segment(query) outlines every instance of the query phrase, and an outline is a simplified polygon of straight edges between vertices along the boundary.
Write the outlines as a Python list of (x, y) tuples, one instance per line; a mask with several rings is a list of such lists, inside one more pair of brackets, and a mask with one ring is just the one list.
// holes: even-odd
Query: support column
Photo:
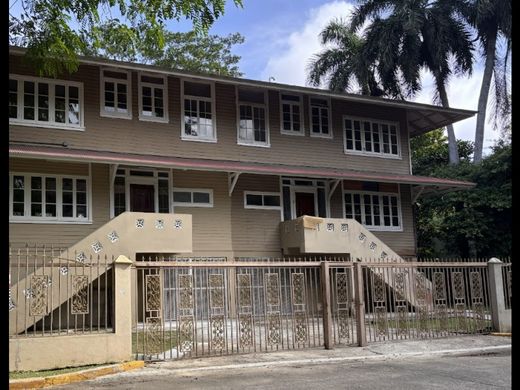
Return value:
[(363, 292), (363, 285), (364, 283), (363, 278), (362, 267), (362, 263), (358, 262), (354, 262), (353, 265), (354, 276), (355, 304), (357, 328), (357, 332), (358, 346), (362, 347), (367, 345), (365, 322), (365, 306)]
[(488, 262), (489, 281), (490, 301), (493, 329), (498, 332), (511, 332), (511, 310), (506, 310), (503, 285), (502, 266), (503, 263), (497, 258), (491, 258)]
[(116, 336), (120, 337), (122, 345), (120, 347), (130, 360), (132, 353), (132, 298), (131, 269), (132, 261), (125, 256), (121, 255), (114, 261), (114, 317), (115, 319), (114, 328)]
[(321, 262), (320, 271), (320, 278), (322, 293), (323, 324), (324, 334), (324, 343), (325, 349), (333, 349), (333, 334), (331, 305), (330, 282), (329, 263), (325, 261)]

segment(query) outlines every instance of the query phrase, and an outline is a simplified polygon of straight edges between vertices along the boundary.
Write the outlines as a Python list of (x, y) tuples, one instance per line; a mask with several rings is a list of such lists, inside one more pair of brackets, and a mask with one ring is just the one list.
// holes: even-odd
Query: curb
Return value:
[(489, 334), (492, 336), (496, 336), (507, 337), (512, 337), (512, 333), (504, 333), (494, 332)]
[(101, 376), (123, 372), (144, 367), (144, 361), (132, 361), (128, 362), (101, 367), (88, 369), (69, 373), (46, 377), (39, 377), (14, 380), (9, 380), (9, 390), (22, 389), (35, 389), (67, 384), (96, 378)]

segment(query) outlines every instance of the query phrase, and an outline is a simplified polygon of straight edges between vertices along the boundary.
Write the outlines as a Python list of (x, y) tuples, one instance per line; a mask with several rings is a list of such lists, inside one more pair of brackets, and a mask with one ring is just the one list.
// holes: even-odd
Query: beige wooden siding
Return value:
[[(132, 72), (132, 120), (107, 118), (100, 116), (100, 77), (99, 66), (82, 65), (76, 74), (60, 78), (83, 82), (85, 101), (85, 131), (78, 131), (38, 128), (10, 125), (10, 140), (23, 141), (51, 142), (59, 145), (64, 142), (75, 148), (157, 155), (241, 161), (351, 169), (404, 174), (409, 173), (409, 163), (406, 119), (405, 110), (378, 107), (368, 104), (363, 104), (332, 100), (332, 139), (310, 138), (308, 96), (304, 95), (304, 111), (305, 137), (280, 134), (280, 113), (279, 92), (269, 90), (269, 123), (271, 148), (237, 145), (237, 131), (235, 85), (216, 83), (216, 119), (217, 143), (209, 143), (181, 140), (181, 113), (180, 80), (175, 77), (168, 77), (168, 93), (169, 123), (160, 123), (139, 121), (137, 72)], [(394, 120), (400, 122), (402, 159), (398, 160), (344, 154), (343, 146), (342, 115), (352, 115), (377, 119)], [(21, 63), (19, 56), (10, 56), (10, 72), (16, 74), (35, 74)]]
[(189, 171), (173, 170), (173, 184), (174, 188), (192, 188), (209, 189), (213, 190), (213, 201), (214, 203), (212, 208), (202, 207), (186, 207), (174, 206), (174, 213), (184, 213), (192, 215), (193, 233), (193, 256), (199, 256), (216, 257), (223, 256), (228, 257), (232, 256), (231, 229), (231, 205), (227, 190), (227, 174), (222, 173)]
[(281, 256), (279, 225), (281, 218), (281, 210), (244, 209), (244, 191), (280, 192), (280, 182), (278, 176), (266, 176), (242, 174), (239, 178), (234, 190), (232, 197), (232, 213), (231, 217), (232, 225), (232, 235), (233, 249), (236, 257), (277, 257)]
[[(414, 256), (416, 252), (416, 244), (415, 239), (413, 213), (411, 202), (411, 190), (409, 185), (400, 184), (401, 207), (402, 215), (403, 232), (382, 231), (373, 231), (371, 232), (401, 256)], [(343, 211), (343, 205), (342, 192), (339, 187), (332, 196), (330, 209), (331, 211), (331, 218), (344, 218)]]
[[(70, 246), (106, 223), (109, 219), (109, 174), (108, 165), (92, 164), (92, 218), (93, 222), (89, 224), (63, 223), (9, 223), (9, 240), (15, 247), (23, 243)], [(88, 175), (88, 164), (73, 164), (57, 162), (47, 162), (43, 160), (31, 159), (10, 159), (10, 171), (38, 173), (71, 174)]]

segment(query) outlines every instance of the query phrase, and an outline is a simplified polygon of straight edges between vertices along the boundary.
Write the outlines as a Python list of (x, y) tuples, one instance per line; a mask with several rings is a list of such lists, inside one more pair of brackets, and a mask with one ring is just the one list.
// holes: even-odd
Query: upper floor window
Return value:
[(281, 131), (283, 134), (298, 135), (304, 135), (302, 101), (302, 99), (300, 95), (282, 93), (280, 94), (281, 110)]
[(131, 76), (130, 72), (118, 70), (101, 69), (101, 116), (115, 117), (120, 118), (126, 118), (131, 119)]
[(343, 190), (344, 202), (345, 218), (352, 218), (356, 220), (372, 230), (402, 230), (400, 203), (399, 195), (392, 193), (384, 193), (372, 191), (361, 191)]
[(9, 82), (9, 118), (11, 123), (44, 127), (83, 130), (83, 85), (77, 82), (47, 79), (15, 75), (10, 75)]
[(141, 73), (139, 75), (139, 119), (141, 120), (163, 122), (168, 122), (167, 97), (167, 77), (160, 75), (152, 75)]
[(310, 97), (310, 120), (311, 124), (310, 129), (310, 136), (332, 138), (331, 126), (330, 121), (331, 121), (330, 110), (330, 100), (326, 98), (316, 98)]
[(183, 122), (182, 139), (208, 141), (216, 141), (214, 92), (214, 83), (200, 83), (198, 82), (182, 81), (183, 93)]
[(237, 98), (238, 102), (238, 114), (239, 118), (238, 139), (238, 143), (242, 145), (249, 145), (269, 147), (269, 130), (267, 120), (267, 115), (266, 92), (261, 90), (255, 90), (238, 88)]
[(44, 221), (89, 221), (89, 194), (87, 177), (77, 177), (20, 173), (10, 174), (10, 203), (10, 216), (11, 220)]
[(345, 153), (359, 153), (391, 157), (400, 157), (400, 149), (398, 137), (398, 127), (396, 123), (377, 121), (347, 117), (344, 117), (345, 149)]

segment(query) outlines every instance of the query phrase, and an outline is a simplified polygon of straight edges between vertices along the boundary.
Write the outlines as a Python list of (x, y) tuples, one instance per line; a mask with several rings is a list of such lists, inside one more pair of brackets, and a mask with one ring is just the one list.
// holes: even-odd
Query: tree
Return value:
[[(382, 80), (396, 78), (399, 73), (410, 97), (421, 89), (420, 70), (425, 69), (432, 73), (435, 81), (437, 98), (444, 107), (449, 107), (446, 85), (452, 75), (471, 74), (473, 62), (473, 46), (468, 28), (459, 17), (462, 0), (440, 0), (433, 2), (426, 0), (366, 0), (352, 12), (351, 31), (355, 32), (361, 28), (367, 20), (371, 21), (364, 34), (367, 51), (376, 55), (377, 70)], [(458, 164), (459, 158), (453, 125), (447, 125), (449, 144), (449, 160), (451, 164)]]
[(433, 257), (473, 257), (510, 256), (512, 247), (511, 178), (511, 145), (506, 139), (498, 141), (492, 149), (492, 153), (483, 160), (482, 164), (472, 165), (470, 157), (472, 149), (470, 144), (462, 145), (459, 140), (459, 152), (463, 158), (458, 166), (449, 165), (446, 139), (439, 130), (430, 133), (414, 138), (412, 145), (412, 162), (414, 173), (474, 182), (477, 186), (473, 189), (419, 197), (415, 209), (417, 230), (418, 252), (420, 256)]
[(198, 34), (194, 31), (185, 33), (164, 31), (165, 42), (162, 50), (152, 47), (148, 47), (146, 42), (134, 41), (125, 36), (114, 36), (111, 29), (101, 26), (102, 39), (98, 47), (86, 37), (88, 43), (86, 51), (88, 55), (105, 57), (124, 61), (146, 63), (173, 69), (181, 69), (196, 72), (238, 77), (242, 76), (237, 65), (241, 57), (231, 53), (232, 46), (244, 42), (243, 36), (238, 33), (230, 34), (224, 37), (216, 35), (206, 35)]
[[(206, 32), (216, 19), (224, 13), (225, 0), (53, 0), (22, 0), (22, 10), (20, 14), (16, 16), (10, 13), (9, 22), (9, 38), (11, 44), (26, 47), (27, 51), (26, 56), (36, 68), (40, 75), (54, 76), (65, 71), (72, 72), (76, 71), (79, 64), (77, 55), (86, 52), (87, 42), (84, 38), (88, 36), (94, 47), (100, 47), (103, 31), (98, 26), (102, 25), (105, 29), (109, 29), (114, 37), (125, 37), (127, 42), (140, 41), (152, 50), (161, 50), (165, 44), (164, 29), (165, 22), (169, 20), (180, 20), (183, 16), (192, 20), (196, 32)], [(242, 6), (242, 0), (232, 0), (236, 6)]]
[(322, 82), (326, 80), (328, 89), (337, 92), (351, 92), (356, 84), (360, 88), (357, 92), (365, 95), (402, 97), (398, 82), (388, 84), (386, 90), (382, 88), (377, 80), (376, 71), (372, 59), (367, 56), (371, 53), (364, 52), (365, 41), (350, 30), (346, 21), (339, 19), (334, 19), (320, 32), (321, 44), (333, 46), (313, 56), (307, 67), (308, 77), (308, 83), (315, 86), (320, 86)]
[[(508, 61), (511, 50), (512, 9), (510, 0), (470, 0), (464, 14), (469, 24), (475, 28), (479, 42), (482, 56), (485, 60), (483, 78), (479, 95), (475, 137), (474, 163), (478, 163), (482, 161), (484, 133), (487, 105), (492, 78), (494, 78), (495, 94), (494, 98), (495, 108), (495, 127), (498, 118), (507, 118), (510, 114), (510, 100), (508, 92)], [(506, 46), (503, 57), (499, 56), (497, 42), (501, 39), (505, 40)]]

